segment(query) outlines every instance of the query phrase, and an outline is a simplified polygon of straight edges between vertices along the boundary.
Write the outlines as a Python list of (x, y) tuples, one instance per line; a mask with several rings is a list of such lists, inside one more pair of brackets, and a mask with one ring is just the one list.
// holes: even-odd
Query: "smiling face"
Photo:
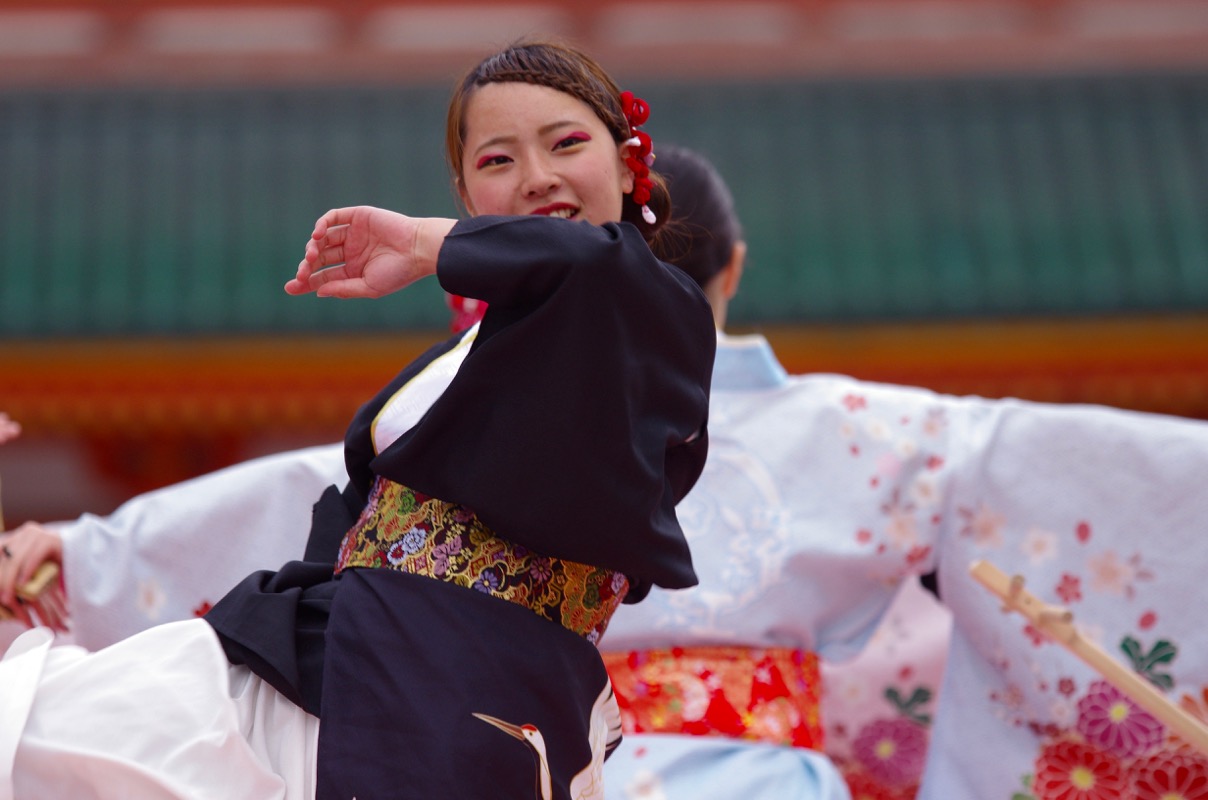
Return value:
[(633, 190), (633, 175), (622, 160), (627, 147), (616, 143), (606, 126), (586, 103), (566, 93), (545, 86), (513, 82), (495, 82), (479, 87), (467, 101), (464, 118), (464, 137), (458, 189), (464, 205), (471, 214), (525, 215), (540, 214), (588, 221), (597, 225), (621, 219), (623, 194)]

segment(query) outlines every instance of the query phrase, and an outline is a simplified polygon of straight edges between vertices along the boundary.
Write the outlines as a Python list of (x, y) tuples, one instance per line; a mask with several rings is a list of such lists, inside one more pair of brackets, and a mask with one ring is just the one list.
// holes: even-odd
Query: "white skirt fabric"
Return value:
[(48, 629), (34, 629), (18, 637), (0, 663), (0, 800), (32, 800), (39, 798), (174, 800), (312, 800), (319, 719), (303, 711), (245, 668), (230, 666), (212, 629), (204, 620), (194, 619), (156, 627), (92, 654), (72, 644), (52, 647), (53, 635)]

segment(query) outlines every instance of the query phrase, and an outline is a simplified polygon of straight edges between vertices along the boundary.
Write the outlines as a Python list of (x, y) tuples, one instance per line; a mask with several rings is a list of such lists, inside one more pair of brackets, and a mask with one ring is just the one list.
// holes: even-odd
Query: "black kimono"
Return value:
[(591, 761), (618, 740), (600, 725), (612, 703), (607, 676), (595, 647), (571, 615), (530, 600), (507, 602), (488, 569), (469, 590), (445, 573), (449, 541), (426, 522), (413, 530), (416, 546), (404, 553), (388, 524), (410, 525), (420, 501), (439, 507), (454, 530), (465, 522), (492, 553), (503, 548), (527, 570), (567, 564), (568, 575), (605, 576), (584, 590), (592, 598), (620, 585), (615, 601), (637, 602), (653, 584), (676, 589), (696, 583), (691, 558), (673, 508), (695, 482), (705, 460), (707, 399), (716, 336), (705, 296), (686, 274), (655, 259), (635, 228), (625, 223), (599, 226), (538, 217), (481, 217), (457, 223), (441, 249), (436, 276), (447, 291), (490, 303), (476, 337), (450, 384), (416, 424), (378, 453), (373, 442), (373, 421), (396, 394), (459, 340), (438, 346), (410, 365), (357, 414), (345, 439), (350, 484), (341, 493), (332, 486), (317, 504), (305, 561), (248, 577), (207, 615), (233, 663), (244, 663), (320, 720), (318, 798), (587, 797)]

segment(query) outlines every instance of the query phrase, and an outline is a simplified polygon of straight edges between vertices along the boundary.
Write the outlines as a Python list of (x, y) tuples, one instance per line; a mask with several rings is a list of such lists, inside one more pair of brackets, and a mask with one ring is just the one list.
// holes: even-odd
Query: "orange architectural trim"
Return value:
[[(401, 366), (446, 335), (442, 331), (412, 334), (116, 340), (112, 341), (6, 341), (0, 351), (0, 406), (25, 426), (26, 434), (166, 430), (220, 431), (330, 429), (339, 434), (355, 409), (389, 380)], [(765, 326), (760, 328), (790, 373), (831, 372), (868, 380), (924, 386), (941, 392), (1062, 402), (1087, 402), (1208, 418), (1208, 314), (1149, 318), (844, 325)]]
[(104, 341), (8, 341), (0, 351), (0, 374), (6, 376), (0, 389), (0, 406), (21, 422), (27, 436), (43, 433), (107, 433), (156, 430), (213, 432), (259, 430), (330, 429), (338, 439), (353, 412), (407, 363), (445, 335), (437, 333), (364, 337), (260, 337), (205, 339), (139, 339)]

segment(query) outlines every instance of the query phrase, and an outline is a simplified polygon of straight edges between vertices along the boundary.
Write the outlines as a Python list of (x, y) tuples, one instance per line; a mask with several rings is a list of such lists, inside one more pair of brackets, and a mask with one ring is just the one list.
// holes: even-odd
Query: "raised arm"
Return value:
[(357, 206), (330, 210), (318, 219), (295, 277), (285, 284), (287, 293), (298, 295), (315, 291), (319, 296), (376, 298), (397, 291), (421, 278), (435, 273), (438, 254), (445, 237), (455, 224), (455, 220), (442, 218), (418, 218), (367, 206)]

